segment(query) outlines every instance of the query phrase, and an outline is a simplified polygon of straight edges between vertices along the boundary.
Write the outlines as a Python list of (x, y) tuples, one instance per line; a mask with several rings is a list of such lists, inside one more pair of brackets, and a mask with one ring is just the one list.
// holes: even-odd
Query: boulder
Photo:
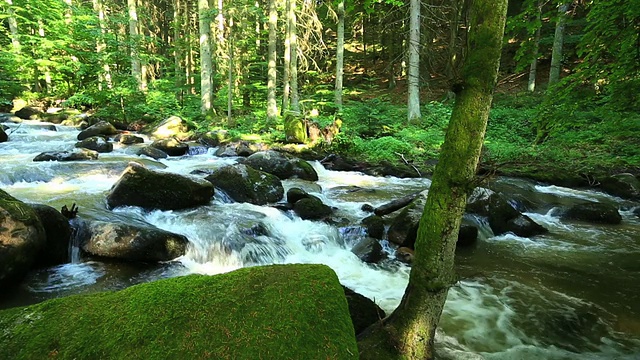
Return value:
[(0, 189), (0, 289), (4, 289), (0, 295), (7, 295), (6, 288), (22, 279), (35, 263), (38, 256), (45, 246), (45, 231), (36, 212), (30, 207)]
[(162, 139), (154, 141), (151, 145), (151, 147), (158, 149), (170, 156), (181, 156), (187, 154), (189, 148), (188, 144), (184, 143), (180, 141), (175, 138), (165, 138), (167, 139)]
[(284, 193), (284, 189), (280, 180), (275, 176), (252, 168), (243, 164), (234, 164), (217, 169), (214, 173), (205, 178), (216, 187), (221, 189), (232, 199), (237, 202), (246, 202), (258, 205), (264, 205), (268, 203), (274, 203), (282, 199)]
[(349, 310), (355, 333), (355, 336), (359, 334), (371, 325), (384, 319), (386, 315), (384, 311), (370, 299), (344, 286), (343, 286), (345, 298), (346, 297)]
[(104, 137), (100, 136), (94, 136), (87, 138), (76, 143), (75, 146), (77, 148), (83, 148), (96, 151), (99, 153), (107, 153), (113, 151), (113, 144), (105, 139)]
[(286, 194), (286, 198), (288, 203), (290, 204), (294, 204), (298, 201), (302, 199), (312, 196), (302, 189), (293, 187), (289, 189)]
[(46, 121), (56, 124), (60, 124), (71, 117), (75, 117), (81, 115), (80, 111), (75, 109), (67, 108), (68, 109), (60, 108), (50, 108), (40, 116)]
[(8, 141), (8, 136), (4, 130), (4, 128), (0, 128), (0, 143)]
[(141, 137), (131, 134), (119, 134), (114, 137), (114, 141), (124, 145), (130, 145), (135, 144), (144, 143), (144, 139)]
[(51, 206), (40, 204), (28, 204), (36, 213), (40, 220), (44, 228), (46, 241), (44, 248), (36, 262), (36, 266), (41, 267), (59, 265), (69, 261), (69, 248), (72, 232), (68, 219), (57, 210)]
[(490, 212), (489, 211), (489, 197), (496, 193), (490, 189), (478, 187), (473, 190), (473, 191), (467, 200), (466, 211), (468, 213), (473, 213), (482, 216), (488, 217)]
[(277, 176), (281, 179), (287, 179), (293, 177), (297, 177), (304, 180), (314, 181), (318, 181), (318, 175), (311, 165), (305, 161), (294, 157), (290, 155), (271, 150), (255, 153), (247, 158), (245, 164), (258, 170), (267, 172)]
[(613, 195), (628, 199), (636, 199), (640, 198), (640, 181), (634, 175), (627, 173), (622, 173), (607, 177), (601, 180), (600, 188), (606, 192)]
[(472, 245), (476, 243), (478, 235), (479, 229), (475, 226), (462, 224), (459, 230), (458, 239), (456, 245), (458, 247), (467, 247)]
[(168, 261), (184, 255), (188, 242), (187, 238), (181, 235), (162, 230), (149, 224), (137, 225), (99, 221), (90, 221), (84, 233), (86, 238), (80, 239), (82, 250), (92, 255), (97, 256), (133, 262), (151, 262)]
[(122, 206), (137, 206), (147, 209), (178, 210), (208, 204), (215, 192), (211, 183), (200, 178), (180, 175), (172, 173), (150, 170), (135, 162), (131, 162), (119, 179), (112, 187), (107, 197), (107, 205), (111, 208)]
[(382, 217), (375, 215), (371, 215), (371, 216), (364, 218), (361, 223), (366, 229), (368, 235), (373, 238), (378, 239), (383, 239), (385, 231), (385, 225), (384, 220)]
[(500, 235), (509, 232), (522, 237), (529, 237), (542, 234), (548, 232), (548, 230), (535, 222), (532, 219), (518, 211), (498, 194), (493, 192), (488, 199), (488, 208), (489, 210), (488, 221), (494, 235)]
[(189, 130), (187, 124), (180, 117), (176, 116), (171, 116), (163, 121), (159, 124), (153, 128), (152, 128), (150, 132), (153, 137), (160, 139), (175, 138), (185, 140), (189, 138)]
[(142, 148), (137, 152), (137, 155), (142, 155), (150, 157), (156, 160), (160, 159), (164, 159), (168, 157), (167, 153), (161, 150), (151, 146), (146, 146)]
[(42, 112), (41, 110), (34, 107), (26, 106), (22, 108), (15, 112), (15, 116), (25, 120), (34, 120), (38, 119), (41, 114), (42, 116)]
[(575, 205), (565, 212), (562, 217), (565, 219), (582, 221), (591, 223), (612, 224), (621, 224), (622, 218), (616, 207), (610, 204), (590, 202)]
[(95, 124), (87, 128), (79, 133), (77, 137), (78, 140), (83, 140), (95, 136), (104, 136), (109, 137), (107, 136), (117, 135), (118, 131), (111, 123), (104, 121), (100, 121)]
[(396, 259), (402, 262), (409, 264), (411, 264), (413, 260), (414, 256), (414, 250), (411, 248), (405, 247), (401, 247), (396, 250)]
[(636, 216), (640, 218), (640, 207), (637, 207), (633, 212)]
[(418, 226), (426, 201), (427, 192), (425, 191), (418, 196), (410, 204), (403, 208), (401, 212), (392, 219), (388, 231), (388, 240), (393, 243), (403, 247), (413, 248), (416, 240)]
[(297, 116), (291, 113), (287, 113), (284, 120), (284, 124), (285, 138), (287, 143), (291, 143), (302, 144), (307, 142), (307, 125), (305, 119), (299, 116)]
[(382, 247), (378, 240), (368, 237), (362, 239), (352, 247), (351, 251), (357, 256), (364, 262), (369, 263), (376, 263), (383, 259), (384, 255)]
[(22, 123), (23, 121), (24, 120), (12, 114), (4, 113), (0, 113), (0, 123)]
[(218, 147), (222, 143), (228, 140), (228, 132), (225, 130), (217, 130), (213, 131), (210, 131), (202, 135), (198, 138), (198, 142), (203, 145), (207, 147)]
[(294, 212), (301, 218), (307, 220), (319, 220), (327, 217), (331, 215), (333, 211), (330, 207), (322, 203), (322, 202), (319, 198), (310, 195), (308, 198), (301, 199), (294, 204)]
[(33, 159), (34, 162), (47, 161), (79, 161), (94, 160), (98, 159), (98, 152), (93, 150), (81, 148), (77, 148), (71, 151), (51, 152), (45, 152), (38, 155)]
[(259, 151), (264, 150), (265, 146), (262, 144), (257, 144), (244, 141), (239, 142), (222, 145), (218, 148), (214, 155), (220, 157), (234, 157), (238, 156), (247, 157)]

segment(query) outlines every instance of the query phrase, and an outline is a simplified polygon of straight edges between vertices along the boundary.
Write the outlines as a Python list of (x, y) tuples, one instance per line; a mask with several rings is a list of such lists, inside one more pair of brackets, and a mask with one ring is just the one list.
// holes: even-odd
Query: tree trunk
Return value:
[(289, 107), (290, 98), (289, 100), (291, 83), (290, 81), (291, 59), (291, 27), (290, 14), (289, 9), (291, 0), (285, 0), (285, 7), (287, 10), (287, 17), (285, 33), (284, 50), (284, 56), (283, 63), (284, 61), (283, 78), (283, 84), (282, 107), (282, 111), (284, 114)]
[(204, 114), (209, 113), (212, 109), (213, 95), (212, 72), (213, 70), (211, 48), (211, 15), (210, 11), (209, 0), (198, 0), (198, 11), (199, 23), (200, 45), (201, 77), (201, 112)]
[(291, 94), (291, 110), (297, 115), (300, 111), (299, 105), (298, 82), (298, 72), (297, 68), (298, 64), (298, 54), (297, 31), (296, 0), (290, 0), (290, 6), (288, 10), (289, 14), (289, 24), (291, 55), (290, 73), (291, 79), (290, 78)]
[(13, 8), (12, 0), (5, 0), (8, 5), (8, 20), (11, 40), (12, 44), (12, 48), (15, 53), (20, 53), (21, 47), (19, 37), (19, 32), (16, 18), (15, 14), (15, 10)]
[(104, 60), (104, 53), (106, 46), (104, 39), (106, 33), (105, 22), (105, 12), (104, 5), (102, 0), (93, 0), (93, 7), (98, 17), (98, 22), (100, 29), (100, 35), (96, 41), (96, 52), (98, 56), (99, 61), (102, 65), (103, 72), (99, 76), (99, 89), (102, 90), (103, 83), (106, 83), (108, 89), (111, 89), (113, 86), (112, 82), (111, 71), (109, 63)]
[(229, 54), (228, 61), (228, 92), (227, 115), (227, 126), (231, 127), (235, 126), (232, 115), (233, 105), (234, 82), (234, 78), (233, 74), (234, 68), (233, 61), (234, 63), (234, 46), (232, 32), (233, 20), (231, 17), (229, 20), (228, 32), (229, 30), (228, 39)]
[(345, 17), (344, 0), (339, 2), (337, 12), (338, 17), (337, 32), (337, 43), (336, 66), (335, 98), (335, 102), (339, 109), (342, 110), (343, 102), (343, 85), (344, 63), (344, 33)]
[(453, 264), (458, 231), (468, 195), (473, 189), (473, 183), (484, 137), (493, 93), (497, 77), (506, 16), (507, 0), (477, 0), (472, 2), (469, 11), (468, 53), (462, 72), (462, 85), (456, 97), (454, 108), (420, 223), (415, 248), (415, 254), (408, 286), (400, 305), (383, 324), (374, 325), (359, 339), (360, 359), (434, 359), (433, 346), (435, 332), (449, 288), (455, 281)]
[(138, 89), (142, 91), (142, 71), (139, 53), (138, 37), (139, 39), (138, 24), (138, 18), (136, 0), (127, 0), (129, 17), (130, 52), (131, 60), (131, 73), (138, 85)]
[(536, 31), (534, 41), (533, 58), (531, 62), (530, 67), (528, 82), (528, 91), (534, 93), (536, 85), (537, 69), (539, 50), (539, 45), (541, 34), (541, 28), (539, 27)]
[(278, 114), (276, 99), (276, 90), (277, 78), (276, 61), (277, 51), (276, 47), (277, 37), (277, 25), (278, 15), (276, 5), (276, 0), (269, 0), (269, 18), (268, 23), (269, 27), (268, 50), (268, 68), (267, 99), (267, 120), (268, 122), (267, 127), (274, 125)]
[(184, 74), (184, 69), (182, 68), (183, 50), (183, 41), (181, 38), (181, 31), (184, 24), (181, 10), (182, 10), (181, 0), (174, 0), (173, 38), (174, 56), (174, 76), (176, 91), (176, 98), (182, 103), (183, 98)]
[(414, 124), (419, 122), (421, 118), (420, 107), (420, 99), (419, 95), (420, 89), (420, 70), (419, 66), (420, 54), (420, 14), (421, 0), (410, 0), (410, 19), (409, 42), (408, 86), (408, 122)]
[(558, 11), (558, 19), (556, 25), (552, 54), (548, 85), (550, 87), (557, 83), (559, 80), (561, 68), (564, 37), (564, 31), (566, 20), (566, 14), (568, 10), (569, 4), (565, 3), (560, 5)]

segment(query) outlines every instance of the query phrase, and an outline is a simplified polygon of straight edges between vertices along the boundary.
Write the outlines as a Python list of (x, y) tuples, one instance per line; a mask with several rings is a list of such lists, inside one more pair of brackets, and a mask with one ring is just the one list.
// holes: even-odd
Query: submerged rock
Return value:
[(385, 312), (374, 302), (368, 298), (344, 286), (343, 287), (345, 296), (348, 304), (350, 316), (354, 327), (355, 335), (359, 334), (371, 325), (384, 319), (386, 316)]
[(38, 155), (33, 159), (34, 162), (47, 161), (76, 161), (97, 160), (99, 155), (97, 151), (81, 148), (77, 148), (71, 151), (51, 152), (45, 152)]
[(141, 137), (131, 134), (119, 134), (114, 137), (114, 141), (124, 145), (130, 145), (135, 144), (144, 143), (144, 139)]
[(146, 146), (142, 148), (137, 152), (137, 155), (142, 155), (150, 157), (156, 160), (160, 159), (164, 159), (168, 157), (169, 155), (163, 151), (154, 147), (150, 146)]
[(318, 175), (311, 165), (305, 161), (294, 157), (290, 155), (271, 150), (255, 153), (247, 158), (245, 164), (258, 170), (267, 172), (277, 176), (282, 180), (291, 178), (292, 177), (297, 177), (304, 180), (314, 181), (318, 181)]
[(383, 259), (384, 255), (382, 247), (378, 240), (373, 238), (367, 237), (355, 244), (351, 250), (354, 254), (364, 262), (369, 263), (376, 263)]
[(615, 206), (608, 204), (592, 202), (586, 202), (588, 203), (579, 204), (572, 207), (562, 216), (565, 219), (582, 221), (594, 223), (609, 224), (620, 224), (622, 220), (622, 217)]
[(40, 267), (57, 265), (65, 263), (69, 261), (69, 244), (71, 240), (72, 231), (68, 219), (57, 210), (51, 206), (40, 204), (28, 204), (35, 212), (42, 223), (45, 234), (45, 245), (37, 260), (36, 266)]
[(99, 122), (87, 128), (79, 133), (77, 137), (79, 141), (86, 139), (93, 136), (110, 136), (115, 135), (119, 132), (113, 125), (108, 122), (104, 121), (99, 121)]
[(170, 156), (181, 156), (187, 154), (189, 148), (188, 144), (184, 143), (180, 141), (175, 138), (168, 138), (166, 139), (162, 139), (154, 141), (151, 145), (151, 147), (155, 148), (162, 151)]
[(333, 211), (330, 207), (322, 203), (320, 199), (314, 196), (309, 195), (309, 197), (301, 199), (294, 204), (294, 212), (301, 218), (307, 220), (319, 220), (327, 217), (331, 215)]
[(215, 186), (221, 189), (232, 199), (237, 202), (246, 202), (258, 205), (264, 205), (268, 203), (274, 203), (282, 199), (284, 193), (284, 189), (280, 180), (275, 176), (252, 168), (243, 164), (236, 164), (223, 167), (214, 171), (213, 173), (205, 178)]
[(8, 141), (8, 136), (4, 130), (4, 127), (3, 127), (1, 128), (0, 129), (0, 143)]
[(214, 193), (213, 187), (211, 183), (200, 178), (150, 170), (133, 161), (125, 170), (118, 181), (112, 187), (107, 197), (107, 205), (111, 208), (122, 206), (137, 206), (148, 209), (175, 210), (189, 208), (209, 203)]
[(623, 174), (618, 174), (602, 179), (600, 185), (601, 189), (610, 194), (628, 199), (636, 199), (640, 198), (640, 181), (634, 175), (627, 173), (621, 173)]
[(77, 148), (83, 148), (96, 151), (100, 153), (107, 153), (113, 151), (113, 144), (105, 139), (104, 137), (100, 136), (92, 136), (76, 143), (75, 146)]

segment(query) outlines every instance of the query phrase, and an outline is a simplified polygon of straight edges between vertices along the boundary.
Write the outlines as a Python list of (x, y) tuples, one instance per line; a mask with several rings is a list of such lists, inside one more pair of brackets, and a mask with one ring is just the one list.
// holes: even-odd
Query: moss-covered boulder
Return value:
[(0, 189), (0, 282), (1, 296), (5, 293), (4, 289), (18, 281), (29, 271), (34, 264), (38, 255), (45, 246), (45, 232), (38, 216), (32, 208)]
[(318, 198), (314, 196), (310, 195), (309, 197), (302, 199), (298, 201), (294, 204), (294, 212), (301, 218), (307, 220), (320, 220), (328, 217), (332, 215), (333, 211), (330, 207), (326, 205)]
[(385, 231), (385, 226), (384, 219), (381, 217), (376, 215), (372, 215), (362, 220), (362, 224), (365, 228), (369, 236), (376, 239), (382, 239), (384, 235)]
[(141, 137), (131, 134), (119, 134), (114, 137), (114, 141), (124, 145), (130, 145), (135, 144), (144, 143), (144, 139)]
[(622, 217), (615, 206), (610, 204), (591, 202), (587, 202), (581, 204), (575, 205), (565, 212), (562, 217), (565, 219), (582, 221), (591, 223), (610, 224), (620, 224), (622, 220)]
[(184, 155), (188, 153), (189, 148), (188, 144), (182, 142), (175, 138), (169, 138), (165, 139), (155, 140), (150, 146), (154, 148), (158, 149), (170, 156), (180, 156)]
[(50, 122), (55, 124), (59, 124), (71, 117), (79, 116), (81, 113), (79, 110), (70, 108), (50, 108), (45, 112), (41, 116), (44, 121)]
[(77, 148), (70, 151), (48, 152), (44, 152), (36, 156), (33, 160), (34, 162), (49, 161), (83, 161), (94, 160), (98, 159), (99, 155), (98, 151), (82, 148)]
[(349, 311), (356, 335), (360, 334), (363, 330), (386, 317), (386, 315), (384, 311), (370, 299), (348, 288), (343, 286), (345, 296), (349, 307)]
[(113, 151), (113, 144), (101, 136), (92, 136), (76, 143), (75, 146), (77, 148), (83, 148), (96, 151), (100, 153), (107, 153)]
[(135, 225), (118, 222), (90, 221), (82, 232), (85, 238), (81, 238), (82, 250), (92, 255), (109, 258), (133, 262), (151, 262), (168, 261), (184, 255), (189, 240), (181, 235), (162, 230), (149, 224), (143, 225), (139, 224)]
[(307, 124), (304, 118), (295, 115), (289, 112), (285, 117), (284, 121), (284, 125), (285, 137), (287, 143), (307, 143)]
[(497, 193), (492, 193), (488, 199), (488, 221), (494, 235), (500, 235), (509, 232), (522, 237), (530, 237), (548, 232), (548, 230), (535, 222), (529, 217), (521, 213), (517, 210), (508, 202)]
[(0, 311), (0, 358), (7, 359), (240, 359), (246, 360), (263, 359), (299, 360), (304, 359), (358, 359), (358, 350), (344, 292), (334, 272), (324, 265), (277, 265), (273, 266), (244, 268), (230, 273), (214, 276), (194, 275), (157, 281), (131, 287), (121, 291), (75, 296), (50, 300), (37, 305)]
[(389, 241), (398, 245), (413, 248), (416, 240), (418, 227), (421, 216), (426, 203), (427, 192), (425, 191), (416, 197), (410, 204), (403, 208), (401, 212), (392, 219), (388, 231), (388, 237)]
[(317, 181), (318, 177), (317, 173), (311, 165), (305, 161), (277, 151), (270, 150), (258, 152), (250, 156), (246, 159), (245, 164), (250, 166), (258, 170), (270, 173), (277, 176), (281, 179), (288, 179), (292, 177), (297, 177), (304, 180)]
[(40, 267), (47, 266), (52, 266), (65, 263), (69, 261), (69, 245), (71, 240), (72, 232), (68, 219), (56, 209), (50, 206), (41, 204), (28, 204), (35, 212), (39, 218), (43, 226), (45, 233), (45, 245), (37, 260), (35, 265)]
[(108, 136), (117, 135), (118, 131), (111, 123), (104, 121), (100, 121), (95, 124), (87, 128), (79, 133), (77, 137), (79, 141), (86, 139), (93, 136)]
[(625, 173), (610, 176), (605, 178), (600, 181), (600, 185), (601, 189), (610, 194), (628, 199), (640, 199), (640, 181), (633, 174)]
[(203, 134), (198, 137), (198, 142), (204, 146), (211, 147), (217, 147), (221, 144), (229, 140), (229, 136), (228, 131), (224, 130), (216, 130), (214, 131), (210, 131)]
[(147, 156), (156, 160), (168, 158), (168, 154), (161, 150), (151, 146), (146, 146), (137, 151), (137, 155), (142, 155)]
[(258, 205), (264, 205), (268, 203), (274, 203), (282, 199), (284, 193), (284, 189), (280, 180), (275, 176), (271, 174), (257, 170), (243, 164), (234, 164), (218, 169), (204, 179), (209, 181), (216, 187), (228, 194), (235, 202), (246, 202)]
[(6, 132), (5, 133), (4, 128), (0, 128), (0, 143), (8, 141), (8, 136)]
[(366, 237), (357, 242), (350, 250), (364, 262), (369, 263), (376, 263), (380, 261), (384, 256), (383, 250), (381, 245), (378, 240), (368, 237)]
[(15, 112), (15, 116), (16, 116), (22, 119), (29, 120), (35, 120), (39, 118), (42, 114), (42, 110), (34, 107), (29, 106), (25, 106)]
[(184, 120), (177, 116), (172, 116), (159, 123), (157, 126), (156, 126), (151, 129), (150, 134), (156, 138), (160, 139), (173, 138), (184, 140), (188, 139), (190, 135), (189, 130), (187, 124)]
[(110, 208), (121, 206), (137, 206), (148, 209), (175, 210), (189, 208), (209, 203), (214, 193), (214, 189), (211, 183), (200, 178), (165, 172), (151, 170), (138, 163), (131, 162), (119, 179), (112, 187), (107, 197), (107, 203)]
[(288, 190), (287, 189), (286, 198), (288, 203), (290, 204), (294, 204), (298, 201), (302, 199), (310, 197), (311, 195), (309, 194), (304, 190), (300, 188), (295, 187)]

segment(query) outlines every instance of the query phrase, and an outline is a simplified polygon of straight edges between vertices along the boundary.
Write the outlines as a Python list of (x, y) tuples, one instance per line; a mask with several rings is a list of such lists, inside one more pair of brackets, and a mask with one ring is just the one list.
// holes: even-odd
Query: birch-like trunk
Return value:
[(16, 53), (20, 53), (21, 49), (21, 46), (19, 38), (19, 33), (18, 26), (15, 14), (15, 10), (13, 9), (13, 5), (12, 0), (5, 0), (8, 5), (8, 21), (12, 46), (13, 51)]
[(212, 110), (213, 96), (213, 85), (212, 81), (213, 71), (211, 44), (211, 16), (209, 2), (208, 0), (198, 0), (199, 30), (200, 57), (201, 67), (200, 71), (201, 75), (201, 110), (204, 115)]
[(277, 50), (276, 46), (277, 40), (277, 25), (278, 15), (276, 5), (276, 0), (269, 0), (269, 12), (268, 25), (269, 29), (268, 46), (268, 71), (267, 78), (268, 76), (267, 89), (267, 115), (268, 127), (275, 123), (278, 113), (276, 98), (276, 91), (277, 77), (276, 62)]
[(131, 73), (138, 85), (138, 89), (142, 91), (142, 69), (139, 54), (139, 47), (138, 42), (139, 38), (138, 25), (138, 17), (136, 0), (127, 0), (128, 7), (129, 21), (130, 50), (131, 62)]
[(290, 0), (290, 5), (288, 11), (290, 40), (291, 54), (290, 74), (291, 98), (291, 111), (296, 114), (300, 113), (298, 87), (298, 53), (297, 30), (296, 0)]
[(184, 70), (182, 66), (183, 52), (183, 41), (181, 38), (181, 32), (184, 25), (181, 0), (174, 0), (173, 4), (174, 8), (173, 31), (174, 63), (174, 74), (177, 100), (182, 101), (183, 97), (182, 88), (184, 85)]
[(98, 56), (99, 60), (102, 65), (103, 72), (99, 76), (99, 89), (102, 90), (103, 84), (106, 82), (107, 88), (111, 89), (113, 87), (110, 66), (108, 62), (104, 61), (103, 55), (106, 48), (104, 37), (106, 33), (105, 22), (105, 12), (104, 5), (102, 0), (93, 0), (93, 7), (98, 17), (98, 22), (100, 29), (100, 36), (96, 40), (96, 52)]
[(336, 71), (335, 94), (335, 102), (339, 109), (342, 110), (343, 102), (343, 85), (344, 63), (344, 30), (345, 16), (344, 1), (340, 1), (338, 4), (337, 13), (338, 18), (337, 31), (337, 39), (336, 62)]
[(282, 109), (283, 115), (289, 109), (289, 105), (290, 99), (289, 100), (291, 82), (290, 81), (291, 59), (291, 33), (290, 29), (291, 23), (289, 16), (290, 16), (289, 10), (291, 0), (285, 0), (285, 7), (287, 10), (287, 17), (285, 33), (284, 50), (284, 55), (283, 60), (284, 64), (283, 75), (283, 86), (282, 105)]
[(417, 123), (421, 120), (420, 105), (420, 72), (419, 68), (420, 54), (420, 10), (421, 4), (420, 0), (410, 0), (410, 5), (409, 44), (408, 48), (409, 54), (408, 58), (409, 62), (408, 67), (408, 123)]
[(568, 10), (569, 4), (565, 3), (560, 5), (558, 9), (558, 19), (556, 23), (555, 33), (552, 52), (551, 65), (548, 84), (550, 88), (559, 81), (562, 64), (562, 58), (564, 38), (564, 32), (566, 20), (566, 14)]

